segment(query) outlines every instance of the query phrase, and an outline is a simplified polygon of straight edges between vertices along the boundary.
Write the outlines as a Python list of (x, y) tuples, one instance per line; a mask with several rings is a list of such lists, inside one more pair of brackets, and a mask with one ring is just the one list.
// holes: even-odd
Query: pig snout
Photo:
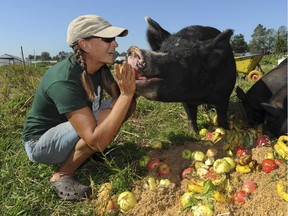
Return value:
[(132, 46), (128, 49), (127, 54), (128, 52), (128, 62), (132, 67), (138, 71), (145, 68), (146, 64), (144, 60), (144, 58), (141, 51), (138, 47), (134, 46)]

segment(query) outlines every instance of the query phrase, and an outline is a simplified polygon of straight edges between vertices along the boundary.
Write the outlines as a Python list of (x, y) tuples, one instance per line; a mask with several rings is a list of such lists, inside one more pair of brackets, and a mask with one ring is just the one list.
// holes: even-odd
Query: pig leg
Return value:
[(197, 105), (187, 104), (189, 103), (183, 103), (184, 108), (188, 116), (188, 122), (189, 126), (192, 126), (192, 129), (196, 132), (198, 132), (197, 117)]
[(218, 126), (223, 128), (225, 129), (229, 129), (229, 127), (227, 117), (228, 108), (229, 104), (228, 102), (226, 102), (219, 104), (215, 105), (216, 110), (217, 114), (217, 118)]

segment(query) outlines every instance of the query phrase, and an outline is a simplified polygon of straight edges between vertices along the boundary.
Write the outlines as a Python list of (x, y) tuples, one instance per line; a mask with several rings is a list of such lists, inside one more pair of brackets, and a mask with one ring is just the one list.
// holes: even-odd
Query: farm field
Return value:
[[(187, 117), (181, 104), (152, 102), (140, 97), (138, 99), (137, 110), (121, 129), (111, 144), (108, 153), (91, 158), (79, 170), (77, 176), (81, 182), (93, 185), (93, 196), (89, 199), (84, 199), (77, 202), (60, 201), (50, 188), (49, 181), (50, 176), (57, 167), (43, 164), (32, 163), (27, 158), (21, 138), (22, 126), (32, 102), (34, 92), (41, 77), (45, 71), (45, 67), (28, 66), (25, 71), (19, 66), (10, 66), (8, 67), (0, 67), (0, 118), (0, 167), (0, 215), (54, 215), (119, 215), (144, 216), (193, 215), (194, 208), (189, 208), (194, 205), (206, 205), (213, 211), (213, 215), (258, 216), (287, 216), (288, 204), (277, 192), (277, 184), (280, 179), (287, 179), (287, 165), (285, 161), (281, 160), (277, 168), (268, 173), (256, 168), (247, 173), (238, 172), (234, 169), (227, 175), (218, 175), (226, 179), (221, 191), (228, 198), (219, 202), (213, 195), (215, 190), (220, 189), (219, 185), (215, 187), (207, 185), (204, 191), (198, 193), (194, 192), (193, 205), (184, 208), (181, 204), (181, 197), (185, 192), (190, 191), (189, 185), (196, 174), (192, 174), (183, 180), (179, 177), (183, 169), (189, 166), (195, 168), (195, 162), (191, 159), (183, 159), (182, 154), (183, 150), (200, 151), (206, 153), (208, 149), (214, 148), (218, 152), (215, 158), (232, 157), (237, 164), (237, 157), (234, 149), (227, 149), (228, 130), (219, 142), (206, 141), (198, 134), (193, 133), (187, 124)], [(231, 131), (242, 139), (237, 141), (237, 144), (246, 146), (252, 159), (259, 164), (271, 153), (275, 159), (281, 159), (273, 149), (278, 139), (267, 134), (271, 142), (269, 146), (256, 148), (256, 136), (249, 143), (243, 142), (248, 130), (242, 105), (233, 91), (228, 115), (231, 116)], [(136, 198), (136, 206), (126, 213), (121, 212), (119, 208), (110, 213), (106, 213), (105, 203), (99, 199), (99, 188), (106, 183), (112, 183), (112, 188), (107, 200), (116, 200), (120, 193), (127, 191), (133, 192)], [(169, 165), (171, 172), (167, 175), (161, 175), (155, 170), (150, 170), (139, 165), (139, 159), (144, 156), (149, 156)], [(214, 110), (207, 110), (202, 107), (199, 111), (198, 122), (200, 128), (206, 128), (213, 133), (217, 127), (214, 123), (215, 114)], [(253, 192), (249, 193), (244, 204), (236, 204), (231, 198), (235, 192), (241, 190), (244, 182), (250, 180), (258, 185)], [(236, 84), (247, 90), (251, 87), (253, 83), (238, 79)], [(265, 57), (261, 68), (267, 72), (273, 67)], [(147, 180), (152, 177), (156, 180), (156, 185), (152, 190)], [(167, 185), (159, 185), (160, 179), (167, 179), (171, 182)], [(261, 127), (250, 129), (258, 132), (257, 136), (261, 135)], [(238, 122), (237, 129), (234, 127)]]

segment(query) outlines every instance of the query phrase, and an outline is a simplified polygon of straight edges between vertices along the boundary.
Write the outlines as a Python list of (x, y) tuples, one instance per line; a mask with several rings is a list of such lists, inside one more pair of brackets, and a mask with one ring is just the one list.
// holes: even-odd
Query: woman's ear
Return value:
[(90, 46), (89, 41), (88, 41), (84, 39), (79, 39), (78, 42), (78, 44), (83, 51), (85, 52), (89, 52)]

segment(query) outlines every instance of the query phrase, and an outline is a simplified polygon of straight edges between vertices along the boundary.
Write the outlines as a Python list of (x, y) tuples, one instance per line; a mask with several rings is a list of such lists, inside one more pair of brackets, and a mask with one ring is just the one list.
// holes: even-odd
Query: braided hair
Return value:
[(87, 67), (85, 59), (83, 57), (83, 51), (80, 46), (79, 46), (77, 42), (73, 47), (73, 48), (77, 62), (79, 63), (83, 71), (82, 70), (81, 78), (82, 84), (88, 96), (88, 98), (91, 102), (94, 100), (95, 96), (95, 91), (91, 78), (88, 73), (87, 71)]

